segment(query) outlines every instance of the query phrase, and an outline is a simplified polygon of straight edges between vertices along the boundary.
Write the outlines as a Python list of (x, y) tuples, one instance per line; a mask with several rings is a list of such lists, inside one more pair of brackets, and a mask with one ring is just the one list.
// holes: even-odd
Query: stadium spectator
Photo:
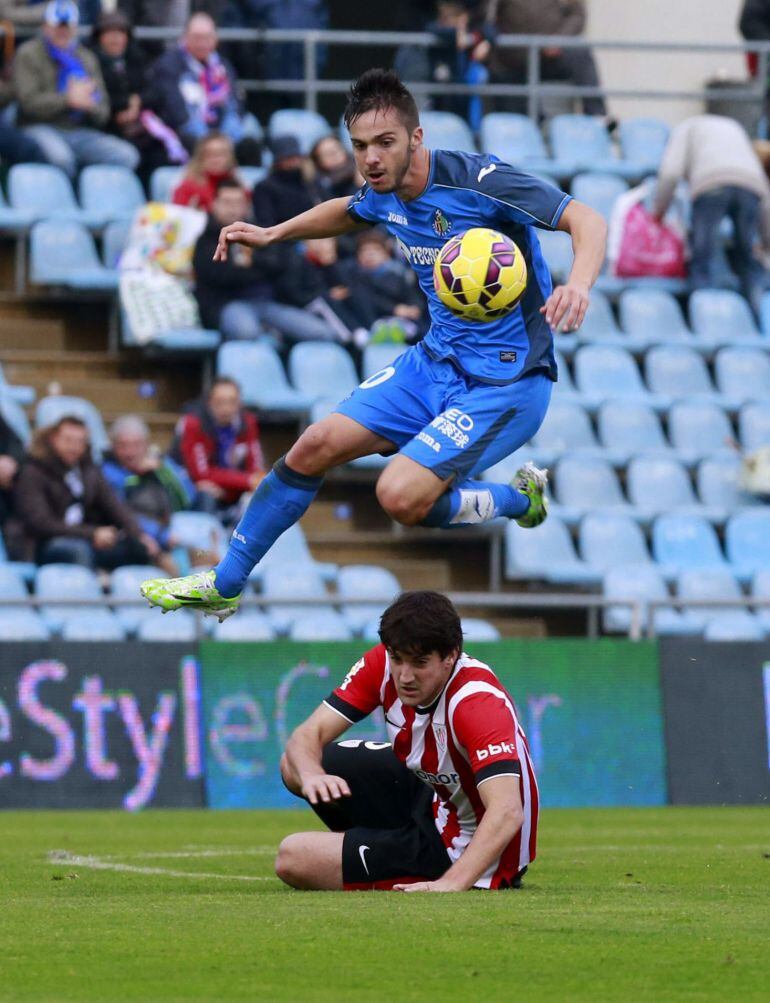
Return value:
[(274, 138), (269, 145), (274, 158), (270, 174), (255, 186), (253, 194), (254, 221), (261, 226), (271, 226), (282, 222), (310, 208), (321, 200), (320, 191), (314, 183), (308, 180), (308, 161), (302, 154), (298, 140), (293, 136), (285, 135)]
[[(291, 792), (307, 801), (331, 832), (292, 833), (281, 842), (275, 866), (278, 877), (295, 888), (323, 890), (386, 890), (441, 892), (517, 888), (536, 853), (538, 798), (531, 756), (511, 699), (491, 668), (462, 652), (461, 620), (449, 600), (438, 592), (418, 591), (403, 594), (383, 612), (379, 629), (381, 641), (355, 664), (341, 685), (290, 735), (280, 764), (283, 781)], [(344, 732), (382, 706), (391, 745), (336, 741)]]
[(754, 255), (754, 246), (759, 233), (764, 248), (770, 248), (770, 184), (759, 159), (744, 128), (735, 119), (714, 115), (700, 115), (684, 120), (672, 130), (659, 169), (653, 212), (658, 219), (662, 218), (671, 202), (678, 182), (687, 180), (692, 199), (690, 276), (694, 289), (723, 285), (719, 270), (720, 223), (728, 216), (733, 222), (731, 263), (740, 281), (743, 292), (757, 315), (766, 275)]
[(232, 141), (225, 135), (218, 133), (212, 133), (198, 141), (181, 181), (173, 191), (172, 200), (175, 204), (186, 205), (210, 213), (218, 185), (225, 180), (235, 181), (237, 185), (246, 188), (236, 174), (237, 164)]
[(330, 134), (318, 140), (311, 149), (310, 157), (315, 171), (315, 179), (322, 199), (348, 196), (354, 194), (363, 183), (356, 170), (354, 158), (346, 149), (337, 136)]
[(225, 262), (215, 262), (213, 258), (221, 228), (248, 216), (248, 196), (238, 182), (226, 180), (219, 183), (208, 226), (197, 240), (193, 258), (193, 268), (195, 275), (195, 293), (203, 323), (209, 327), (218, 328), (226, 339), (253, 340), (265, 335), (265, 325), (291, 341), (318, 340), (335, 340), (337, 335), (327, 322), (295, 306), (275, 301), (276, 286), (280, 284), (291, 288), (293, 284), (286, 273), (293, 251), (287, 248), (244, 249), (245, 253), (236, 252)]
[(0, 414), (0, 532), (4, 532), (7, 521), (13, 510), (13, 490), (20, 463), (24, 456), (24, 447), (20, 438)]
[[(498, 33), (575, 36), (583, 34), (586, 18), (585, 0), (490, 0), (487, 10), (487, 18)], [(597, 67), (590, 47), (586, 46), (563, 48), (556, 45), (540, 49), (540, 76), (543, 81), (566, 80), (580, 86), (599, 88), (600, 82)], [(522, 49), (495, 47), (490, 60), (490, 72), (494, 82), (524, 83), (527, 79), (527, 51)], [(582, 98), (584, 114), (602, 116), (606, 115), (606, 106), (602, 96)], [(515, 110), (526, 111), (525, 102), (515, 99)]]
[(41, 35), (23, 44), (18, 50), (13, 66), (13, 83), (18, 102), (18, 120), (26, 134), (40, 146), (46, 159), (74, 177), (79, 167), (94, 163), (115, 164), (135, 169), (139, 161), (138, 152), (133, 145), (118, 137), (102, 131), (109, 123), (110, 107), (97, 57), (77, 40), (78, 8), (71, 0), (52, 0), (47, 6)]
[(240, 388), (233, 379), (218, 376), (213, 382), (204, 402), (183, 416), (179, 424), (175, 448), (191, 479), (198, 489), (214, 496), (222, 509), (236, 505), (244, 493), (250, 493), (259, 485), (266, 473), (257, 421), (254, 415), (242, 406)]
[(117, 498), (100, 470), (90, 457), (88, 429), (78, 417), (65, 416), (52, 426), (37, 430), (17, 478), (15, 490), (15, 512), (20, 519), (37, 563), (67, 562), (105, 569), (112, 569), (124, 564), (147, 563), (157, 558), (160, 549), (154, 539), (142, 531), (129, 508)]

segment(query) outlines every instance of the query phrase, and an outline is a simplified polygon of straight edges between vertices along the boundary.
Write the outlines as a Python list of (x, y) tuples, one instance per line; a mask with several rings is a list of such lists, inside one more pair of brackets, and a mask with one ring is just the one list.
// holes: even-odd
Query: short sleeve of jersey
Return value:
[(565, 208), (572, 198), (554, 185), (518, 170), (509, 165), (490, 158), (490, 164), (480, 169), (473, 187), (484, 199), (496, 202), (497, 212), (501, 219), (549, 230), (556, 228)]
[(516, 742), (514, 719), (504, 699), (488, 692), (470, 694), (459, 702), (454, 712), (453, 729), (456, 738), (467, 751), (471, 767), (477, 784), (494, 776), (505, 775), (520, 775), (521, 770)]
[(380, 696), (385, 666), (385, 654), (383, 646), (378, 646), (368, 652), (352, 666), (342, 683), (333, 691), (325, 701), (328, 706), (353, 723), (360, 721), (377, 708), (381, 702)]
[(347, 208), (347, 212), (355, 222), (360, 223), (362, 222), (371, 224), (379, 222), (373, 201), (373, 194), (368, 185), (363, 185), (351, 198)]

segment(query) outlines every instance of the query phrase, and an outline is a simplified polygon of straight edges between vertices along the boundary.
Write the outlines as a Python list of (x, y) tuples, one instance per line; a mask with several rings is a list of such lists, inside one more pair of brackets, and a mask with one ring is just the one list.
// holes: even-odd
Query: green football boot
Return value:
[(150, 604), (161, 608), (164, 613), (184, 608), (199, 610), (205, 614), (216, 616), (221, 623), (238, 610), (241, 596), (226, 598), (220, 595), (215, 584), (215, 572), (210, 570), (196, 573), (183, 577), (170, 579), (160, 578), (147, 580), (141, 584), (140, 591)]
[(511, 485), (530, 499), (530, 507), (525, 514), (515, 520), (522, 528), (533, 528), (542, 524), (546, 519), (548, 512), (548, 500), (545, 493), (548, 481), (548, 470), (539, 468), (529, 461), (517, 471)]

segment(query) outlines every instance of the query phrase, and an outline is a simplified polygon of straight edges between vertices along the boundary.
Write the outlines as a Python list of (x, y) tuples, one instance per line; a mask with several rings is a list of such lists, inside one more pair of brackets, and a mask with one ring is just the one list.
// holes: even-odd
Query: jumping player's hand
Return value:
[(333, 775), (317, 774), (304, 780), (301, 789), (302, 795), (313, 805), (323, 802), (328, 803), (342, 798), (351, 796), (350, 788), (344, 779)]
[(567, 283), (556, 287), (551, 294), (545, 304), (540, 310), (552, 330), (564, 333), (576, 330), (582, 324), (589, 302), (589, 286), (580, 283), (567, 281)]
[(254, 247), (258, 248), (266, 246), (270, 241), (268, 229), (244, 222), (238, 221), (222, 228), (219, 237), (213, 260), (218, 262), (227, 260), (229, 244), (239, 243), (249, 247)]

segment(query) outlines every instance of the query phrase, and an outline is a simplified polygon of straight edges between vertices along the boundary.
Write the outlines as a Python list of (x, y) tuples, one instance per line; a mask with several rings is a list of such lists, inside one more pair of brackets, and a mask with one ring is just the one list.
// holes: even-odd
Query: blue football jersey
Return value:
[[(432, 358), (452, 360), (462, 371), (485, 383), (508, 384), (535, 370), (545, 370), (556, 380), (552, 333), (540, 311), (552, 289), (549, 270), (543, 258), (534, 228), (554, 229), (571, 197), (552, 185), (513, 168), (492, 155), (475, 155), (434, 149), (430, 153), (430, 171), (426, 187), (418, 198), (404, 202), (395, 193), (378, 194), (366, 185), (352, 198), (347, 211), (355, 220), (384, 226), (396, 239), (406, 259), (414, 269), (429, 306), (431, 327), (422, 344)], [(488, 227), (504, 233), (520, 247), (527, 265), (528, 285), (517, 307), (505, 317), (491, 322), (468, 322), (455, 315), (440, 302), (433, 285), (433, 266), (438, 253), (449, 237), (475, 227)]]

